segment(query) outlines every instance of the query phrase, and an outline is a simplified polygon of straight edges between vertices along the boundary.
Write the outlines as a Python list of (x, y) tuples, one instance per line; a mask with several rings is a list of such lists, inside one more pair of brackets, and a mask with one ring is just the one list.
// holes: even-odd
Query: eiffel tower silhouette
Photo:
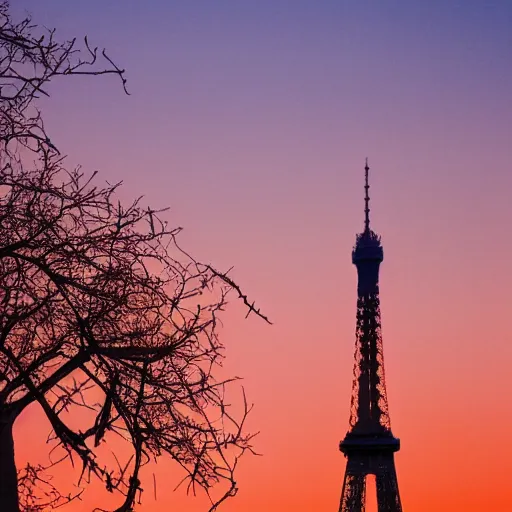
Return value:
[(340, 445), (340, 450), (347, 456), (347, 461), (339, 512), (365, 512), (366, 480), (368, 475), (375, 475), (377, 494), (378, 512), (402, 512), (394, 460), (394, 453), (400, 449), (400, 441), (392, 435), (386, 393), (380, 313), (379, 289), (378, 282), (380, 264), (383, 260), (383, 250), (380, 237), (370, 229), (369, 205), (368, 160), (365, 169), (365, 227), (363, 233), (357, 235), (351, 261), (356, 265), (358, 274), (358, 286), (356, 340), (353, 387), (351, 403), (350, 428)]

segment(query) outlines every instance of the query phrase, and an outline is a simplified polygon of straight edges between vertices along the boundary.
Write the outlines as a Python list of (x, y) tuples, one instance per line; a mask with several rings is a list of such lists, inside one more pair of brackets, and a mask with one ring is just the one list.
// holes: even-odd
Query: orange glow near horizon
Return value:
[[(111, 79), (62, 81), (43, 104), (48, 131), (73, 165), (80, 163), (86, 172), (99, 171), (100, 180), (125, 181), (120, 195), (128, 200), (143, 193), (153, 207), (171, 206), (168, 222), (185, 228), (180, 243), (198, 258), (223, 270), (235, 265), (232, 276), (273, 322), (273, 327), (246, 313), (233, 295), (220, 332), (227, 348), (223, 373), (241, 376), (249, 401), (256, 403), (247, 428), (259, 432), (254, 447), (263, 456), (248, 456), (240, 462), (237, 496), (220, 507), (218, 512), (337, 512), (346, 461), (337, 448), (348, 427), (356, 320), (356, 269), (351, 263), (351, 249), (364, 221), (364, 158), (369, 156), (371, 227), (382, 236), (384, 258), (379, 275), (386, 379), (392, 430), (402, 447), (395, 457), (403, 512), (512, 512), (512, 412), (510, 408), (512, 341), (509, 324), (512, 282), (510, 135), (512, 126), (511, 3), (436, 1), (410, 3), (264, 0), (255, 3), (230, 0), (187, 2), (76, 2), (21, 0), (36, 22), (57, 27), (64, 37), (86, 34), (127, 70), (130, 97)], [(183, 474), (170, 460), (163, 460), (144, 469), (142, 512), (207, 511), (205, 496), (186, 497), (183, 489), (173, 491)], [(45, 421), (34, 405), (18, 421), (15, 432), (16, 452), (19, 462), (47, 455)], [(79, 512), (120, 504), (94, 483), (79, 500), (63, 510)], [(81, 468), (57, 467), (54, 481), (75, 484)], [(234, 385), (231, 396), (238, 402), (241, 390)]]

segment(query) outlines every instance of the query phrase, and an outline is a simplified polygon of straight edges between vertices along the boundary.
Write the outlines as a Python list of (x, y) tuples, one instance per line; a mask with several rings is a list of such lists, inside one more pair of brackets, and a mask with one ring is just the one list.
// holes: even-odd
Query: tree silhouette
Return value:
[[(81, 49), (75, 40), (58, 42), (53, 30), (42, 31), (28, 19), (14, 23), (7, 2), (0, 3), (0, 503), (3, 512), (50, 510), (74, 498), (60, 493), (45, 476), (46, 467), (29, 465), (17, 471), (14, 457), (13, 424), (31, 403), (40, 407), (51, 425), (50, 444), (55, 452), (54, 462), (69, 459), (81, 463), (80, 484), (86, 484), (95, 475), (109, 491), (122, 493), (117, 511), (130, 511), (141, 495), (140, 468), (151, 459), (167, 454), (184, 468), (190, 491), (200, 487), (208, 493), (212, 486), (224, 480), (228, 490), (216, 501), (212, 498), (211, 510), (236, 491), (234, 473), (240, 455), (251, 450), (252, 435), (245, 432), (244, 421), (250, 410), (247, 400), (238, 420), (225, 401), (225, 385), (237, 379), (217, 380), (213, 374), (222, 357), (223, 346), (217, 335), (218, 314), (225, 308), (227, 294), (233, 289), (251, 311), (267, 321), (229, 276), (199, 262), (179, 247), (176, 238), (181, 228), (170, 228), (159, 211), (143, 206), (140, 199), (125, 206), (115, 198), (119, 184), (98, 186), (79, 169), (67, 170), (60, 153), (45, 131), (43, 119), (35, 104), (53, 78), (77, 75), (116, 75), (125, 87), (124, 72), (103, 52), (91, 47), (86, 39)], [(124, 462), (103, 461), (101, 448), (110, 435), (130, 443), (131, 457)], [(80, 427), (71, 426), (69, 418), (80, 418)]]

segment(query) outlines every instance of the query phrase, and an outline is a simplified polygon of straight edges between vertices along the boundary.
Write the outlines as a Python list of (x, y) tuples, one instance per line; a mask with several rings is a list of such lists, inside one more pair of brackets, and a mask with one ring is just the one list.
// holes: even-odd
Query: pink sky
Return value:
[[(258, 2), (218, 0), (75, 2), (22, 0), (16, 9), (30, 9), (36, 21), (59, 28), (63, 36), (87, 35), (127, 69), (131, 96), (125, 97), (115, 80), (75, 80), (55, 86), (52, 99), (43, 105), (50, 133), (70, 159), (111, 182), (123, 179), (126, 199), (143, 193), (153, 206), (171, 206), (169, 221), (186, 228), (181, 241), (198, 256), (224, 270), (235, 264), (233, 275), (275, 324), (271, 327), (245, 314), (237, 304), (226, 314), (223, 334), (227, 349), (227, 370), (245, 378), (244, 386), (255, 407), (249, 426), (261, 431), (256, 447), (264, 456), (245, 459), (239, 471), (239, 495), (220, 509), (229, 512), (337, 511), (345, 463), (337, 447), (348, 426), (355, 322), (356, 270), (350, 259), (352, 245), (363, 224), (363, 159), (368, 156), (371, 169), (372, 227), (382, 236), (385, 258), (381, 268), (381, 297), (386, 375), (393, 431), (403, 444), (396, 461), (403, 507), (406, 512), (512, 511), (512, 413), (510, 409), (512, 342), (508, 321), (512, 304), (511, 233), (512, 4), (446, 1), (416, 2), (265, 0)], [(181, 473), (163, 460), (157, 469), (158, 500), (154, 502), (150, 475), (141, 511), (205, 510), (203, 502), (171, 492)], [(44, 450), (44, 436), (36, 436), (38, 414), (34, 409), (20, 419), (16, 437), (19, 458)], [(78, 512), (103, 504), (101, 492), (92, 487), (83, 501), (68, 509)]]

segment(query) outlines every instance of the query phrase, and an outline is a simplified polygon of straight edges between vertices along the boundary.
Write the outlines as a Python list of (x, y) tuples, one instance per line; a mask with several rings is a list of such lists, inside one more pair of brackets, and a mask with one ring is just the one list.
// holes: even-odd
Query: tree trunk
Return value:
[(13, 420), (9, 419), (5, 421), (0, 416), (0, 508), (2, 512), (19, 512), (18, 490), (17, 481), (17, 471), (15, 463), (14, 452), (13, 427)]

